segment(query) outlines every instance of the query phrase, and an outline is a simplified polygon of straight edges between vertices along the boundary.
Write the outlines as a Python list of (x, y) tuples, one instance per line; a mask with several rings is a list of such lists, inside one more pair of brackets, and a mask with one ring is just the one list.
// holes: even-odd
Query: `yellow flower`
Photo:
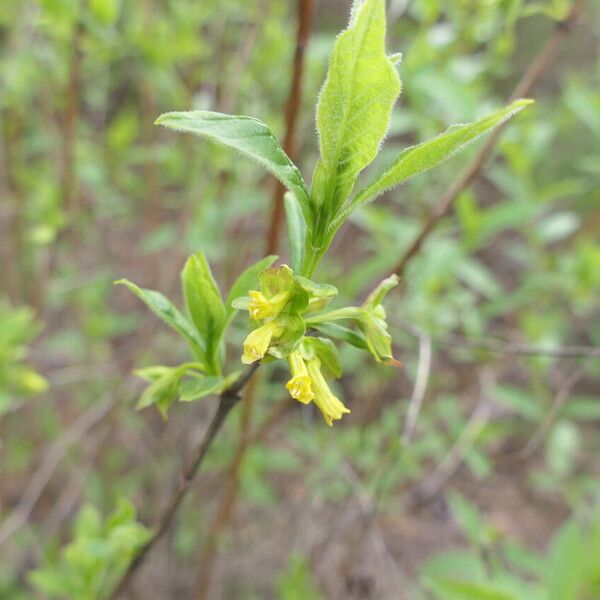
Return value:
[(326, 423), (332, 427), (333, 421), (341, 419), (343, 415), (352, 412), (335, 396), (334, 396), (326, 382), (320, 369), (320, 361), (317, 357), (307, 362), (307, 368), (315, 394), (314, 401), (320, 410)]
[(248, 309), (251, 317), (258, 320), (276, 316), (281, 312), (289, 298), (289, 292), (284, 292), (277, 294), (268, 300), (261, 291), (250, 291), (249, 294), (251, 300), (248, 305)]
[(271, 321), (254, 330), (249, 334), (244, 342), (244, 353), (241, 360), (245, 364), (250, 364), (262, 358), (267, 351), (273, 337), (281, 334), (282, 328), (276, 321)]
[(292, 378), (287, 382), (286, 387), (292, 397), (305, 404), (307, 404), (314, 399), (314, 394), (312, 390), (310, 377), (305, 363), (300, 352), (294, 351), (288, 356), (288, 360), (292, 374)]

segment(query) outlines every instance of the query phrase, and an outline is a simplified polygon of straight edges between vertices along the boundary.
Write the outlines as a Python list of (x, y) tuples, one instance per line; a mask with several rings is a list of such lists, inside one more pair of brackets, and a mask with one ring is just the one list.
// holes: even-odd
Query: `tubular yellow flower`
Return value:
[(277, 294), (268, 300), (261, 291), (249, 291), (250, 300), (251, 299), (248, 305), (248, 309), (251, 317), (258, 320), (276, 316), (281, 312), (289, 298), (289, 292), (284, 292)]
[(244, 342), (244, 351), (241, 361), (245, 364), (250, 364), (260, 359), (265, 355), (274, 336), (280, 335), (282, 328), (276, 321), (271, 321), (254, 330), (249, 334)]
[(292, 378), (287, 382), (286, 387), (292, 397), (293, 398), (307, 405), (314, 397), (314, 393), (311, 386), (311, 380), (304, 360), (299, 351), (293, 351), (288, 357), (288, 361), (292, 374)]
[(331, 391), (320, 369), (320, 361), (317, 357), (307, 362), (307, 368), (315, 394), (314, 401), (320, 410), (326, 423), (331, 427), (333, 424), (333, 420), (337, 420), (341, 419), (343, 415), (351, 412)]

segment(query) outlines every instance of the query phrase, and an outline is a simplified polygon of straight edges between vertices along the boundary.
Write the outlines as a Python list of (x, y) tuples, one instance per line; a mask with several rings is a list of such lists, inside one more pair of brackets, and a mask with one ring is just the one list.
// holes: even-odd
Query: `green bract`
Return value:
[(223, 375), (223, 337), (237, 310), (248, 311), (250, 327), (243, 345), (242, 363), (286, 359), (293, 375), (286, 386), (292, 396), (304, 403), (315, 402), (328, 425), (349, 411), (331, 391), (324, 375), (339, 377), (342, 371), (334, 339), (369, 352), (379, 362), (395, 364), (382, 301), (387, 293), (399, 283), (396, 276), (388, 277), (372, 292), (362, 306), (349, 306), (323, 312), (337, 294), (336, 287), (311, 280), (340, 226), (353, 211), (406, 180), (445, 161), (473, 141), (525, 108), (531, 100), (519, 100), (470, 124), (454, 125), (437, 137), (405, 149), (390, 167), (352, 196), (361, 172), (375, 160), (389, 125), (393, 108), (402, 88), (397, 70), (401, 55), (386, 53), (385, 0), (354, 0), (348, 27), (338, 36), (331, 53), (327, 75), (316, 106), (316, 120), (320, 153), (310, 188), (265, 123), (251, 117), (228, 115), (209, 111), (171, 112), (158, 117), (156, 123), (178, 131), (193, 133), (237, 151), (264, 167), (288, 188), (284, 198), (291, 264), (271, 267), (276, 257), (267, 257), (249, 268), (237, 281), (224, 301), (203, 253), (192, 255), (183, 269), (182, 280), (188, 318), (160, 294), (123, 280), (153, 311), (187, 340), (195, 361), (174, 367), (151, 367), (137, 373), (149, 382), (138, 406), (157, 404), (164, 415), (175, 400), (189, 401), (223, 390), (237, 374)]

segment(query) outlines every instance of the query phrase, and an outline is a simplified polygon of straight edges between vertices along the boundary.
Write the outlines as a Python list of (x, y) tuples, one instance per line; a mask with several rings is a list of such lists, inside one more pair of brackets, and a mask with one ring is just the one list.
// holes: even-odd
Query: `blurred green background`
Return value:
[[(240, 408), (236, 409), (180, 511), (175, 529), (158, 545), (134, 584), (131, 599), (194, 598), (198, 573), (209, 573), (208, 598), (398, 598), (598, 600), (600, 587), (600, 357), (584, 350), (563, 357), (565, 346), (600, 347), (600, 2), (591, 1), (533, 94), (537, 104), (509, 124), (489, 164), (411, 262), (400, 289), (389, 296), (388, 315), (402, 370), (382, 367), (346, 348), (340, 389), (353, 413), (331, 431), (311, 410), (283, 400), (283, 372), (265, 370), (257, 385), (252, 438), (239, 467), (239, 491), (224, 518), (223, 505), (239, 438)], [(215, 405), (213, 399), (174, 407), (167, 423), (152, 409), (136, 413), (133, 404), (143, 384), (131, 374), (135, 367), (179, 362), (186, 352), (178, 340), (131, 296), (111, 283), (122, 276), (179, 299), (179, 272), (187, 255), (202, 248), (225, 289), (243, 268), (263, 255), (274, 183), (248, 162), (195, 138), (175, 135), (152, 125), (158, 114), (171, 110), (205, 109), (257, 116), (282, 138), (296, 34), (296, 3), (291, 0), (1, 0), (0, 19), (0, 598), (104, 598), (127, 556), (127, 541), (140, 535), (128, 497), (142, 522), (151, 526), (167, 500), (183, 462), (202, 435)], [(571, 6), (567, 0), (397, 0), (389, 2), (388, 49), (402, 51), (403, 90), (383, 154), (391, 160), (402, 148), (499, 107)], [(477, 147), (353, 215), (319, 274), (354, 301), (396, 264), (436, 202)], [(335, 35), (346, 23), (350, 1), (320, 0), (316, 5), (306, 58), (296, 160), (308, 177), (317, 159), (314, 107)], [(404, 435), (410, 398), (423, 404), (410, 440)], [(236, 341), (243, 339), (244, 323), (239, 319)]]

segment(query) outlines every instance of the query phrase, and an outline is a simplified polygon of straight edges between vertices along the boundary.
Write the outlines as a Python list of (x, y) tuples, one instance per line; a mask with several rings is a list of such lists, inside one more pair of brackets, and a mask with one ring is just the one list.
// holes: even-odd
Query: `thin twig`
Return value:
[(584, 369), (580, 368), (571, 374), (565, 381), (554, 398), (552, 405), (544, 419), (526, 445), (519, 453), (520, 458), (526, 458), (532, 455), (539, 447), (548, 431), (554, 422), (561, 408), (568, 399), (573, 388), (584, 374)]
[(404, 444), (409, 444), (412, 438), (418, 417), (424, 398), (430, 373), (431, 367), (432, 350), (431, 339), (428, 335), (422, 332), (417, 332), (419, 339), (419, 348), (417, 372), (414, 386), (408, 410), (403, 436), (403, 440)]
[(18, 505), (7, 520), (0, 526), (0, 545), (4, 543), (26, 523), (47, 485), (69, 449), (108, 415), (116, 403), (116, 398), (102, 404), (98, 404), (78, 418), (51, 447), (46, 453), (42, 463), (31, 479), (24, 492)]
[(144, 561), (148, 553), (168, 529), (174, 516), (186, 494), (189, 490), (195, 476), (205, 457), (208, 450), (232, 408), (241, 400), (241, 392), (252, 377), (260, 364), (258, 362), (251, 365), (230, 387), (223, 391), (219, 397), (219, 404), (206, 432), (188, 464), (181, 474), (180, 481), (172, 494), (169, 502), (161, 515), (149, 541), (140, 549), (115, 587), (108, 600), (117, 599), (126, 589), (133, 575)]
[(372, 496), (366, 488), (359, 476), (349, 462), (345, 461), (342, 465), (342, 473), (352, 489), (358, 501), (361, 513), (363, 517), (364, 526), (371, 534), (372, 543), (382, 563), (388, 563), (391, 572), (393, 573), (396, 583), (400, 583), (404, 581), (404, 577), (399, 565), (386, 543), (385, 538), (377, 522), (377, 506)]
[(242, 467), (247, 450), (250, 444), (249, 430), (257, 383), (257, 379), (253, 377), (250, 381), (247, 389), (241, 417), (239, 439), (232, 461), (227, 471), (223, 495), (220, 501), (216, 515), (213, 520), (206, 541), (202, 550), (198, 568), (199, 572), (197, 579), (194, 596), (199, 600), (205, 597), (209, 589), (212, 576), (214, 563), (217, 557), (217, 546), (221, 533), (226, 527), (229, 522), (235, 506), (238, 494)]
[(489, 391), (493, 386), (491, 373), (486, 372), (480, 377), (481, 383), (481, 396), (463, 431), (444, 458), (437, 466), (433, 472), (411, 490), (407, 503), (410, 510), (433, 499), (457, 471), (491, 417), (492, 403), (489, 397)]
[[(485, 144), (441, 197), (417, 236), (393, 270), (397, 275), (402, 275), (411, 259), (418, 254), (424, 242), (429, 236), (439, 221), (448, 214), (458, 196), (472, 183), (479, 174), (493, 150), (506, 125), (495, 128), (489, 136)], [(561, 43), (571, 30), (573, 24), (585, 7), (587, 0), (577, 0), (573, 5), (566, 18), (558, 24), (553, 34), (532, 62), (510, 96), (509, 102), (529, 95), (535, 85), (551, 64)]]
[[(293, 161), (296, 153), (296, 138), (297, 122), (301, 106), (302, 94), (302, 85), (305, 55), (310, 37), (310, 30), (314, 5), (314, 0), (298, 0), (298, 24), (297, 35), (293, 66), (292, 80), (285, 111), (286, 129), (283, 145), (284, 150)], [(277, 180), (272, 203), (272, 211), (267, 240), (266, 255), (274, 254), (278, 251), (283, 224), (284, 216), (283, 200), (286, 188)]]

